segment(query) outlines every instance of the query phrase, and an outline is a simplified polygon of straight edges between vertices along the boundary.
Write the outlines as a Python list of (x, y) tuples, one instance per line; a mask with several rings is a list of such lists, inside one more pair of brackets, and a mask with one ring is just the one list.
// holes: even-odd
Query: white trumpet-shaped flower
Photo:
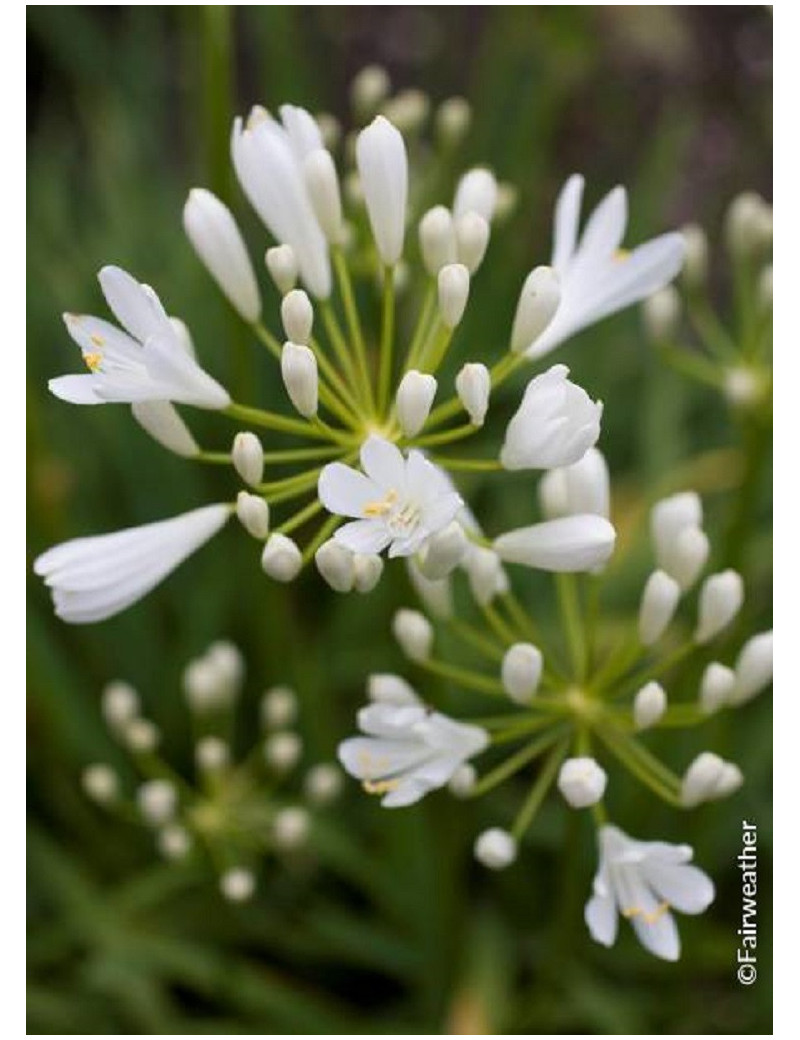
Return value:
[(51, 589), (56, 614), (67, 622), (79, 624), (100, 621), (117, 614), (143, 597), (223, 527), (233, 510), (227, 504), (214, 504), (164, 520), (107, 534), (74, 539), (53, 548), (38, 557), (34, 564), (35, 571)]
[(232, 157), (237, 176), (251, 204), (276, 240), (291, 247), (301, 276), (309, 290), (318, 298), (326, 299), (331, 293), (331, 273), (327, 241), (314, 210), (304, 174), (305, 158), (324, 146), (319, 128), (308, 112), (295, 106), (286, 105), (281, 108), (282, 122), (278, 122), (262, 109), (253, 109), (245, 125), (239, 117), (234, 122), (231, 144)]
[(107, 303), (122, 328), (90, 315), (65, 314), (64, 318), (68, 332), (80, 348), (89, 371), (83, 374), (67, 375), (50, 380), (48, 386), (54, 395), (71, 403), (92, 405), (115, 402), (135, 403), (140, 402), (169, 401), (215, 410), (227, 407), (231, 403), (227, 391), (201, 368), (189, 352), (175, 325), (168, 317), (156, 293), (120, 268), (107, 266), (100, 271), (98, 278)]
[(408, 556), (419, 550), (429, 537), (449, 525), (463, 505), (463, 501), (444, 474), (418, 451), (411, 450), (405, 458), (399, 449), (387, 440), (373, 435), (364, 442), (359, 453), (363, 473), (339, 462), (326, 465), (319, 476), (318, 492), (323, 505), (332, 513), (355, 518), (335, 532), (335, 540), (357, 553), (379, 553), (388, 547), (390, 557)]
[(580, 237), (578, 233), (584, 178), (574, 174), (568, 179), (557, 200), (554, 218), (554, 244), (551, 264), (560, 278), (561, 302), (553, 319), (527, 352), (530, 357), (540, 357), (551, 351), (572, 335), (600, 320), (648, 297), (671, 281), (682, 268), (685, 247), (683, 237), (679, 232), (663, 234), (628, 252), (620, 248), (627, 224), (627, 198), (624, 188), (617, 186), (594, 209)]
[(602, 403), (592, 401), (584, 390), (568, 379), (569, 369), (563, 365), (555, 365), (546, 372), (531, 380), (526, 389), (520, 406), (508, 425), (500, 457), (501, 464), (507, 469), (512, 470), (532, 468), (549, 469), (571, 465), (579, 461), (599, 438)]
[(370, 704), (358, 712), (358, 726), (365, 735), (348, 739), (341, 743), (338, 750), (339, 760), (348, 773), (360, 780), (367, 792), (383, 796), (381, 805), (390, 808), (412, 805), (432, 790), (446, 785), (457, 771), (468, 759), (482, 751), (488, 744), (488, 734), (480, 727), (455, 721), (447, 716), (426, 708), (409, 687), (402, 699)]
[(585, 920), (593, 939), (609, 948), (616, 940), (619, 914), (629, 919), (640, 942), (648, 951), (665, 960), (676, 961), (680, 954), (680, 940), (671, 909), (688, 914), (701, 914), (714, 899), (714, 884), (703, 871), (690, 863), (693, 853), (692, 847), (661, 842), (644, 842), (633, 839), (613, 825), (604, 825), (599, 832), (600, 866), (593, 883), (593, 894), (585, 907)]

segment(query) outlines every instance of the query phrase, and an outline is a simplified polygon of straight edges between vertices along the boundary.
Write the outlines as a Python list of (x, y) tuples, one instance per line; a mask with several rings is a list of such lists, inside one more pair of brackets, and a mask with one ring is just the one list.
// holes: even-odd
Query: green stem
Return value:
[(425, 447), (450, 443), (467, 437), (475, 433), (477, 428), (471, 424), (466, 424), (444, 432), (431, 434), (409, 440), (409, 444), (416, 447)]
[(564, 729), (559, 726), (528, 744), (505, 760), (478, 780), (470, 792), (470, 797), (478, 797), (490, 790), (526, 766), (562, 736)]
[(680, 783), (677, 778), (671, 777), (677, 784), (677, 789), (674, 784), (670, 787), (651, 770), (647, 761), (643, 761), (632, 749), (632, 743), (629, 738), (619, 734), (609, 727), (597, 726), (595, 730), (602, 741), (629, 771), (663, 800), (675, 807), (680, 807), (681, 803), (678, 794)]
[(242, 422), (286, 433), (290, 433), (309, 438), (320, 439), (327, 441), (331, 439), (328, 435), (315, 428), (312, 424), (304, 420), (295, 419), (249, 406), (243, 405), (233, 402), (222, 413)]
[(390, 404), (390, 396), (394, 342), (395, 304), (394, 267), (386, 266), (383, 270), (382, 312), (380, 350), (379, 355), (378, 404), (379, 414), (384, 414)]
[(308, 564), (320, 546), (332, 536), (336, 529), (342, 522), (342, 518), (338, 516), (332, 515), (322, 524), (314, 538), (306, 547), (302, 554), (303, 566)]
[(469, 689), (488, 694), (505, 696), (505, 691), (499, 680), (495, 680), (463, 668), (441, 661), (430, 659), (418, 662), (422, 668), (432, 673), (448, 679)]
[(618, 700), (637, 692), (647, 683), (662, 676), (678, 664), (696, 648), (696, 643), (689, 641), (682, 645), (666, 657), (641, 670), (626, 681), (621, 688), (613, 693), (613, 699)]
[(373, 412), (375, 405), (368, 367), (365, 345), (349, 272), (344, 254), (340, 247), (334, 247), (332, 254), (350, 336), (355, 352), (358, 372), (362, 387), (364, 401)]
[(562, 573), (556, 575), (556, 580), (559, 602), (571, 657), (575, 680), (579, 683), (583, 682), (586, 676), (586, 664), (587, 660), (585, 635), (575, 574)]
[(404, 367), (405, 371), (416, 369), (418, 365), (420, 352), (426, 339), (436, 303), (437, 295), (436, 281), (432, 279), (428, 285), (423, 304), (406, 358)]
[(323, 509), (322, 503), (317, 499), (315, 499), (275, 529), (275, 533), (287, 534), (299, 527), (312, 518)]
[(499, 461), (491, 459), (451, 459), (435, 455), (430, 455), (431, 461), (448, 470), (457, 471), (494, 472), (502, 470), (502, 467)]
[(370, 397), (365, 397), (362, 392), (363, 380), (357, 370), (332, 305), (329, 301), (322, 301), (319, 306), (327, 333), (344, 374), (351, 384), (353, 392), (358, 400), (366, 409), (371, 409)]
[(448, 626), (454, 634), (465, 642), (474, 647), (483, 655), (493, 661), (501, 661), (505, 652), (503, 648), (465, 622), (452, 617), (447, 620)]
[(551, 752), (541, 769), (528, 795), (511, 828), (511, 833), (518, 842), (525, 834), (548, 792), (554, 780), (560, 766), (567, 753), (569, 746), (569, 739), (564, 739)]

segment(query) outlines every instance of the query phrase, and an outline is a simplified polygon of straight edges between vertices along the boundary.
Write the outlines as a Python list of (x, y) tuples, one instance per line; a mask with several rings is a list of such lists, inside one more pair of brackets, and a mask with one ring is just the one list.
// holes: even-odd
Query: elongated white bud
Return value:
[(703, 752), (694, 759), (683, 776), (681, 790), (681, 801), (684, 807), (691, 808), (704, 802), (725, 797), (739, 788), (743, 781), (742, 773), (735, 764), (727, 762), (713, 752)]
[(180, 457), (191, 458), (199, 453), (200, 449), (192, 434), (176, 409), (169, 401), (144, 401), (133, 403), (131, 407), (132, 414), (141, 427), (158, 443)]
[(304, 779), (304, 791), (308, 799), (313, 805), (320, 806), (330, 804), (340, 795), (343, 785), (342, 773), (336, 766), (326, 763), (320, 763), (310, 768)]
[(431, 581), (438, 581), (447, 577), (463, 559), (469, 547), (469, 542), (462, 525), (455, 519), (446, 527), (429, 538), (425, 547), (423, 556), (420, 562), (420, 568), (425, 577)]
[(355, 577), (354, 556), (352, 552), (331, 538), (322, 544), (315, 554), (315, 562), (319, 572), (330, 587), (335, 591), (342, 593), (350, 592), (353, 587)]
[(533, 698), (541, 677), (543, 665), (543, 658), (540, 650), (531, 643), (518, 643), (511, 646), (504, 655), (501, 667), (501, 678), (503, 686), (511, 699), (518, 704), (529, 704)]
[(579, 809), (594, 805), (602, 799), (607, 783), (607, 775), (605, 771), (594, 758), (586, 756), (567, 759), (560, 768), (557, 783), (558, 788), (567, 803), (573, 808)]
[(255, 486), (260, 484), (263, 478), (264, 466), (264, 452), (262, 444), (256, 434), (248, 431), (243, 431), (235, 435), (232, 448), (231, 457), (233, 465), (239, 475), (248, 485)]
[(420, 249), (426, 270), (432, 276), (437, 276), (441, 268), (456, 261), (456, 235), (452, 215), (446, 207), (439, 205), (427, 211), (420, 221), (418, 229)]
[(728, 702), (734, 689), (736, 678), (733, 670), (717, 662), (712, 662), (705, 669), (702, 677), (699, 698), (699, 703), (702, 711), (706, 714), (711, 714), (716, 712)]
[(705, 284), (708, 272), (708, 240), (705, 232), (699, 224), (689, 224), (680, 229), (684, 239), (684, 248), (685, 252), (682, 273), (683, 281), (691, 288), (697, 288)]
[(430, 579), (423, 572), (417, 558), (412, 556), (407, 558), (407, 569), (410, 580), (416, 594), (429, 614), (434, 617), (443, 619), (452, 617), (453, 611), (453, 602), (451, 582), (449, 577), (438, 579)]
[(686, 527), (702, 527), (703, 513), (701, 498), (693, 490), (678, 493), (660, 500), (653, 506), (650, 516), (651, 535), (658, 554), (664, 544), (672, 540)]
[(350, 86), (350, 96), (354, 106), (361, 116), (371, 116), (378, 108), (387, 96), (391, 87), (389, 76), (383, 67), (372, 64), (364, 67), (353, 79)]
[(393, 266), (400, 259), (403, 248), (408, 180), (408, 159), (402, 135), (385, 117), (379, 116), (357, 136), (356, 159), (370, 223), (379, 254), (385, 266)]
[(748, 256), (766, 248), (772, 242), (773, 222), (772, 207), (757, 193), (749, 191), (742, 193), (733, 200), (727, 212), (725, 220), (725, 232), (729, 250), (735, 255)]
[(406, 609), (396, 611), (392, 623), (392, 631), (402, 651), (412, 661), (424, 661), (429, 657), (433, 642), (434, 633), (430, 622), (419, 612)]
[(396, 396), (396, 408), (398, 421), (406, 437), (413, 437), (421, 431), (427, 421), (437, 389), (437, 382), (434, 376), (410, 369), (401, 379)]
[(678, 331), (681, 315), (681, 298), (677, 291), (672, 285), (667, 285), (646, 299), (642, 306), (642, 312), (645, 330), (650, 338), (658, 344), (670, 342)]
[(634, 698), (633, 707), (634, 724), (637, 730), (644, 730), (652, 727), (660, 720), (667, 708), (667, 697), (663, 687), (658, 683), (653, 681), (648, 683), (639, 690)]
[(367, 685), (367, 696), (372, 702), (399, 705), (412, 705), (420, 703), (414, 688), (403, 677), (390, 673), (373, 673), (368, 676)]
[(698, 622), (693, 639), (700, 644), (707, 643), (726, 627), (736, 616), (744, 601), (744, 585), (741, 576), (736, 572), (730, 569), (713, 575), (706, 579), (701, 588), (699, 600)]
[(232, 305), (248, 323), (257, 322), (261, 312), (261, 300), (252, 264), (240, 231), (230, 210), (208, 190), (195, 188), (190, 191), (183, 213), (185, 231), (199, 257)]
[(310, 828), (310, 817), (306, 810), (297, 806), (291, 806), (278, 811), (275, 816), (272, 825), (272, 835), (276, 846), (283, 851), (297, 849), (304, 844), (308, 836)]
[(735, 667), (735, 686), (730, 697), (730, 704), (740, 705), (754, 698), (772, 681), (773, 669), (773, 632), (769, 631), (757, 635), (748, 640), (738, 656)]
[(147, 823), (155, 825), (162, 824), (173, 816), (177, 805), (177, 793), (173, 784), (167, 780), (159, 778), (144, 782), (137, 790), (136, 797), (140, 811)]
[(299, 413), (307, 419), (316, 415), (318, 407), (318, 391), (319, 383), (316, 357), (311, 349), (305, 345), (288, 342), (284, 344), (281, 356), (281, 371), (285, 387), (292, 403)]
[(297, 283), (299, 268), (294, 250), (287, 243), (267, 249), (265, 256), (265, 262), (271, 277), (279, 292), (283, 296), (292, 290)]
[(472, 212), (476, 213), (489, 223), (492, 221), (497, 201), (497, 181), (490, 170), (483, 168), (474, 168), (463, 175), (458, 182), (453, 205), (453, 215), (456, 220), (467, 213)]
[(508, 532), (495, 539), (493, 546), (502, 560), (509, 563), (515, 563), (555, 572), (581, 572), (590, 571), (606, 563), (614, 549), (616, 533), (610, 522), (601, 517), (585, 514), (553, 520)]
[(458, 218), (455, 224), (457, 258), (459, 262), (464, 264), (471, 275), (478, 270), (486, 252), (490, 236), (490, 226), (487, 220), (475, 212), (468, 212)]
[(227, 640), (217, 640), (207, 650), (205, 658), (215, 670), (219, 681), (219, 694), (225, 703), (231, 703), (238, 694), (243, 680), (245, 669), (243, 654), (235, 644)]
[(455, 381), (456, 392), (469, 417), (472, 424), (479, 427), (483, 425), (488, 409), (491, 386), (491, 377), (488, 369), (483, 363), (467, 363), (460, 370)]
[(119, 796), (119, 777), (113, 768), (105, 764), (96, 763), (88, 766), (84, 769), (81, 778), (82, 787), (89, 798), (99, 805), (105, 805), (111, 803)]
[(501, 560), (499, 552), (487, 547), (477, 546), (469, 553), (466, 565), (470, 590), (477, 603), (482, 606), (489, 604), (493, 598), (501, 592), (504, 578)]
[(472, 116), (471, 108), (468, 102), (462, 97), (454, 96), (443, 101), (436, 112), (435, 123), (436, 136), (447, 146), (452, 147), (459, 143), (468, 131)]
[(474, 856), (484, 866), (493, 870), (504, 869), (513, 863), (517, 855), (517, 842), (510, 833), (500, 828), (490, 828), (479, 835), (474, 846)]
[(334, 245), (341, 245), (344, 235), (344, 230), (340, 189), (335, 164), (329, 152), (323, 147), (309, 153), (303, 163), (303, 172), (306, 186), (314, 213), (328, 242)]
[(469, 797), (475, 786), (477, 775), (475, 767), (468, 763), (464, 763), (455, 772), (448, 783), (448, 789), (456, 798), (464, 798)]
[(285, 295), (281, 303), (281, 316), (284, 329), (288, 341), (297, 344), (308, 345), (312, 333), (314, 316), (313, 306), (306, 292), (298, 289), (294, 289)]
[(302, 567), (302, 555), (296, 543), (284, 534), (274, 533), (269, 536), (262, 554), (261, 563), (263, 569), (268, 576), (280, 582), (288, 583), (296, 578)]
[(469, 270), (463, 264), (455, 263), (442, 267), (438, 276), (438, 295), (439, 311), (443, 322), (448, 328), (453, 329), (459, 324), (463, 316), (469, 296), (470, 282)]
[(430, 100), (427, 94), (417, 88), (411, 88), (399, 92), (385, 103), (383, 107), (383, 112), (393, 125), (404, 134), (412, 134), (420, 130), (427, 119), (430, 111)]
[(199, 740), (195, 747), (195, 759), (198, 769), (204, 772), (216, 772), (226, 767), (230, 761), (230, 749), (227, 743), (219, 737), (212, 735), (208, 735)]
[(526, 352), (535, 342), (551, 322), (560, 304), (561, 294), (559, 279), (553, 268), (546, 266), (539, 266), (529, 273), (523, 285), (518, 301), (511, 333), (510, 350), (514, 353)]
[(383, 572), (384, 564), (382, 557), (376, 554), (358, 554), (354, 556), (354, 590), (361, 594), (366, 594), (372, 591), (379, 582)]
[(262, 725), (267, 728), (280, 729), (289, 725), (296, 720), (298, 709), (297, 696), (289, 686), (279, 685), (267, 689), (262, 696), (260, 704), (260, 713)]
[(253, 537), (259, 540), (265, 540), (269, 532), (269, 507), (266, 501), (259, 496), (251, 494), (245, 491), (239, 491), (236, 502), (236, 511), (237, 517), (247, 532)]
[(638, 628), (640, 640), (644, 646), (651, 646), (659, 640), (672, 620), (680, 598), (681, 592), (678, 582), (663, 571), (657, 570), (650, 575), (644, 589), (639, 611)]
[(220, 891), (224, 898), (230, 902), (245, 902), (252, 898), (255, 891), (256, 883), (255, 875), (250, 870), (240, 867), (236, 867), (228, 870), (219, 878)]
[(265, 740), (263, 749), (266, 762), (273, 768), (282, 772), (291, 769), (297, 762), (302, 752), (302, 740), (295, 732), (286, 731), (273, 734)]
[(671, 543), (663, 545), (657, 555), (661, 568), (677, 581), (682, 591), (686, 591), (695, 584), (707, 561), (710, 551), (710, 543), (704, 531), (696, 527), (687, 527), (680, 532)]
[(549, 470), (541, 479), (538, 486), (539, 501), (544, 517), (550, 519), (579, 514), (594, 514), (608, 519), (610, 511), (610, 483), (608, 467), (604, 457), (597, 448), (589, 448), (580, 460), (570, 465)]
[(139, 697), (134, 687), (123, 681), (113, 681), (104, 687), (101, 697), (101, 709), (106, 722), (111, 729), (118, 730), (136, 718), (140, 709), (140, 702)]

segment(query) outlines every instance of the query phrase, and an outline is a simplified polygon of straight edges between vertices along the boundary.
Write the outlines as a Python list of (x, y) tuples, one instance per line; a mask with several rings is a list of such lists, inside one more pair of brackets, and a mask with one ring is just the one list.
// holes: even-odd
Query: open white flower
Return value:
[(633, 839), (615, 826), (605, 825), (599, 831), (600, 865), (593, 883), (593, 894), (585, 908), (585, 919), (593, 939), (609, 948), (616, 940), (619, 914), (629, 919), (641, 944), (649, 951), (662, 959), (676, 961), (680, 954), (680, 940), (670, 908), (688, 914), (700, 914), (714, 899), (714, 884), (703, 871), (690, 863), (693, 853), (692, 847), (661, 842), (644, 842)]
[(319, 478), (318, 493), (323, 505), (332, 513), (355, 518), (336, 532), (334, 538), (354, 553), (379, 553), (388, 547), (390, 557), (408, 556), (419, 550), (428, 538), (449, 524), (464, 504), (444, 474), (418, 451), (411, 450), (405, 459), (399, 449), (388, 440), (372, 435), (361, 446), (360, 457), (363, 473), (341, 463), (332, 463), (324, 467)]
[(69, 334), (81, 349), (89, 373), (64, 376), (50, 380), (48, 386), (54, 395), (71, 403), (92, 405), (113, 402), (134, 402), (171, 401), (208, 409), (223, 409), (231, 403), (226, 390), (200, 367), (188, 351), (175, 325), (169, 318), (155, 292), (118, 267), (106, 266), (100, 272), (98, 278), (107, 302), (122, 328), (90, 315), (65, 314), (64, 318)]
[(34, 561), (34, 569), (51, 589), (56, 614), (67, 622), (78, 624), (91, 623), (112, 617), (143, 597), (223, 527), (233, 510), (227, 504), (214, 504), (164, 520), (107, 534), (74, 539), (48, 550)]
[(553, 319), (527, 350), (529, 357), (539, 357), (549, 353), (569, 337), (588, 326), (651, 295), (671, 281), (682, 268), (685, 248), (683, 236), (677, 232), (660, 235), (628, 252), (620, 248), (627, 224), (627, 199), (625, 189), (619, 186), (608, 193), (592, 212), (580, 237), (578, 231), (584, 180), (579, 174), (568, 179), (557, 200), (554, 219), (554, 245), (551, 264), (560, 278), (561, 302)]
[(383, 796), (380, 804), (389, 808), (405, 806), (415, 803), (432, 790), (446, 785), (464, 762), (484, 749), (488, 743), (488, 734), (478, 726), (457, 722), (442, 714), (426, 708), (409, 687), (401, 699), (373, 703), (358, 712), (358, 726), (366, 736), (351, 738), (340, 743), (337, 756), (347, 772), (361, 781), (366, 791)]
[(277, 242), (291, 247), (296, 258), (300, 273), (308, 289), (318, 298), (326, 299), (331, 293), (331, 275), (327, 241), (315, 214), (304, 176), (304, 161), (312, 152), (323, 147), (322, 137), (317, 124), (307, 111), (285, 104), (281, 109), (282, 124), (262, 109), (253, 109), (245, 125), (239, 117), (234, 122), (231, 144), (232, 157), (237, 176), (248, 199)]

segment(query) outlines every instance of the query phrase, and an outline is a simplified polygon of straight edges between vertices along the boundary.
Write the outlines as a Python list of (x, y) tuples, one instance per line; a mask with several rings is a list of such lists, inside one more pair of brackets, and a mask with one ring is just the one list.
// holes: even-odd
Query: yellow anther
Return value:
[(401, 781), (397, 778), (378, 781), (363, 780), (362, 786), (365, 791), (370, 794), (384, 794), (396, 789)]
[(631, 919), (635, 917), (641, 917), (646, 924), (651, 925), (656, 923), (670, 908), (670, 904), (664, 900), (654, 911), (648, 913), (639, 907), (633, 907), (622, 910), (622, 915), (626, 918)]
[(363, 508), (363, 514), (365, 517), (372, 518), (385, 515), (390, 512), (398, 497), (396, 490), (390, 490), (383, 499), (368, 503)]
[(628, 259), (631, 255), (630, 250), (623, 248), (618, 248), (613, 255), (613, 259), (616, 261), (623, 261)]
[(99, 347), (103, 347), (105, 344), (105, 339), (100, 335), (95, 333), (90, 336), (90, 340), (95, 346)]
[(84, 361), (90, 371), (94, 372), (100, 369), (102, 361), (102, 354), (98, 352), (96, 353), (87, 353), (83, 355)]

